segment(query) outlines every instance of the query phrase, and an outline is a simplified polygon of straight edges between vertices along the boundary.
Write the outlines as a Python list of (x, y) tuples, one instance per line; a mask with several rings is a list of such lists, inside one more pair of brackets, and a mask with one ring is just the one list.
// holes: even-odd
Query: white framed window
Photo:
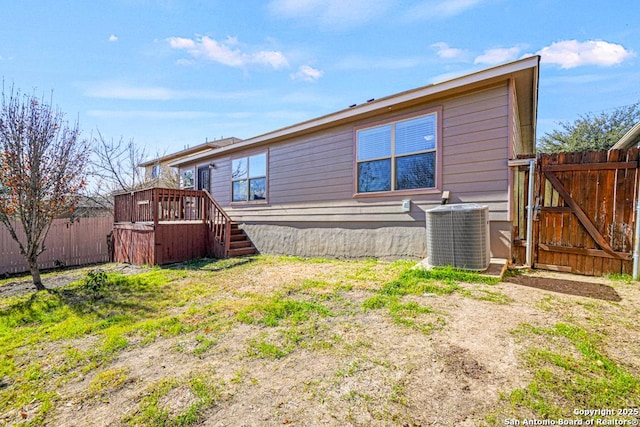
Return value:
[(159, 164), (155, 164), (152, 168), (152, 173), (151, 175), (152, 179), (160, 178), (161, 176), (161, 165)]
[(245, 157), (232, 159), (232, 202), (266, 201), (267, 195), (267, 152)]
[(180, 185), (182, 189), (193, 189), (194, 187), (194, 170), (192, 169), (189, 169), (181, 171), (180, 178)]
[(425, 115), (387, 123), (380, 125), (356, 130), (356, 190), (357, 194), (366, 193), (435, 189), (437, 184), (437, 157), (438, 137), (437, 133), (438, 113), (434, 112)]

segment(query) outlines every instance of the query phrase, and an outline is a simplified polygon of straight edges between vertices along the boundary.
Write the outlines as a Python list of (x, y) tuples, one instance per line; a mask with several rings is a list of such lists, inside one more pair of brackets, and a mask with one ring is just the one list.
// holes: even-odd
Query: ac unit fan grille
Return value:
[(488, 207), (471, 204), (463, 205), (447, 205), (427, 211), (426, 221), (427, 235), (427, 252), (429, 264), (436, 266), (444, 266), (448, 265), (458, 268), (477, 270), (488, 269), (490, 257), (489, 252)]

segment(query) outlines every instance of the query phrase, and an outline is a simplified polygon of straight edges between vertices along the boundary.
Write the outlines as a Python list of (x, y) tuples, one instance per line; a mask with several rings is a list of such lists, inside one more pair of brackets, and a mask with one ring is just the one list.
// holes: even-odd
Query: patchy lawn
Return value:
[[(201, 260), (166, 268), (132, 270), (116, 265), (104, 265), (106, 283), (86, 282), (88, 270), (44, 275), (44, 281), (57, 287), (51, 292), (34, 294), (14, 279), (0, 280), (0, 425), (101, 426), (314, 426), (425, 426), (429, 425), (488, 426), (535, 420), (626, 421), (640, 420), (640, 286), (623, 278), (605, 279), (580, 278), (595, 285), (607, 285), (619, 298), (595, 298), (551, 292), (543, 286), (549, 275), (534, 273), (532, 288), (519, 276), (508, 284), (449, 269), (428, 273), (411, 269), (413, 262), (306, 260), (289, 257), (260, 257), (223, 260)], [(621, 414), (588, 413), (600, 409), (622, 410)]]

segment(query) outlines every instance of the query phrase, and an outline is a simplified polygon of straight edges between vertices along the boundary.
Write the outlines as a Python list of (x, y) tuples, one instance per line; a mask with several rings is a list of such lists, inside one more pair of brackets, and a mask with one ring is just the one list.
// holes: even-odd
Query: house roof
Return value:
[(626, 133), (622, 136), (618, 142), (611, 147), (611, 150), (616, 149), (630, 148), (640, 144), (640, 122), (638, 122)]
[(207, 152), (242, 141), (240, 138), (230, 137), (214, 141), (209, 141), (171, 154), (156, 158), (140, 163), (139, 166), (142, 167), (150, 166), (175, 160), (185, 157)]
[(368, 117), (453, 95), (505, 81), (511, 78), (514, 79), (518, 102), (517, 109), (522, 130), (521, 135), (524, 147), (533, 152), (535, 145), (535, 130), (537, 114), (538, 81), (540, 56), (532, 56), (523, 59), (437, 83), (374, 100), (329, 114), (247, 139), (232, 145), (178, 159), (169, 165), (177, 167), (252, 146), (275, 142)]

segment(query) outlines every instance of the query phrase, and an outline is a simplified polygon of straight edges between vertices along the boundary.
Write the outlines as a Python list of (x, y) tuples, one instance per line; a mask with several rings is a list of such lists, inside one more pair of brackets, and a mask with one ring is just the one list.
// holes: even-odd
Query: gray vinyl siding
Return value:
[(229, 205), (231, 200), (231, 162), (230, 157), (227, 156), (213, 160), (216, 167), (212, 170), (211, 177), (212, 188), (211, 193), (214, 199), (223, 206)]
[(445, 104), (443, 132), (443, 189), (449, 190), (461, 202), (475, 202), (489, 205), (491, 220), (508, 220), (508, 186), (509, 174), (507, 165), (509, 140), (509, 105), (508, 90), (507, 85), (454, 99), (449, 105)]
[[(508, 169), (507, 165), (509, 141), (509, 90), (505, 85), (447, 99), (443, 99), (359, 121), (337, 126), (327, 131), (316, 132), (288, 140), (246, 150), (247, 155), (268, 150), (268, 203), (242, 204), (230, 204), (231, 159), (243, 156), (246, 152), (239, 152), (212, 159), (216, 166), (212, 173), (212, 195), (236, 221), (250, 223), (347, 222), (424, 224), (424, 211), (441, 203), (441, 194), (389, 195), (378, 197), (354, 197), (354, 127), (373, 124), (407, 114), (424, 112), (433, 108), (442, 107), (442, 164), (442, 182), (439, 188), (452, 192), (450, 203), (473, 202), (489, 205), (491, 221), (508, 221)], [(412, 210), (408, 213), (401, 212), (402, 199), (412, 199)]]
[(353, 194), (353, 139), (351, 126), (343, 126), (330, 132), (325, 132), (309, 135), (300, 139), (283, 143), (270, 148), (269, 187), (270, 185), (269, 201), (274, 204), (293, 203), (308, 203), (347, 199), (351, 199)]

